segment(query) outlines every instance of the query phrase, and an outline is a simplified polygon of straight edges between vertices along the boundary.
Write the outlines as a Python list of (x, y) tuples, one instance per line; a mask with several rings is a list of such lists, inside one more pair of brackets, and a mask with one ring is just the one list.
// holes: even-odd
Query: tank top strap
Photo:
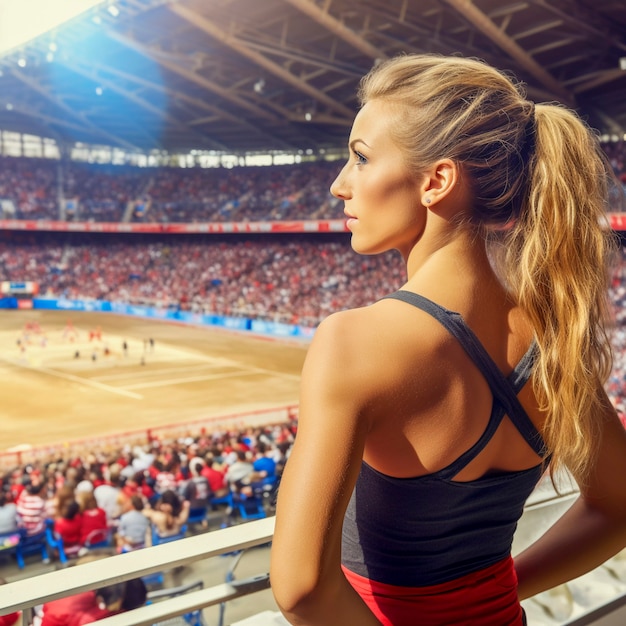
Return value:
[(494, 396), (501, 404), (510, 420), (534, 451), (542, 458), (546, 456), (546, 448), (543, 439), (526, 413), (517, 396), (518, 393), (530, 377), (537, 352), (537, 346), (534, 339), (529, 349), (509, 377), (504, 376), (475, 334), (462, 318), (461, 314), (447, 309), (423, 296), (408, 291), (400, 290), (388, 295), (383, 299), (397, 299), (417, 307), (437, 320), (456, 338), (485, 378)]

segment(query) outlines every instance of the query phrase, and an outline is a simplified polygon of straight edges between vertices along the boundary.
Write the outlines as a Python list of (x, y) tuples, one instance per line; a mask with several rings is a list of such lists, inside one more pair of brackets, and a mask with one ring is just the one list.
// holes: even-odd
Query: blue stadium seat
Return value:
[(17, 562), (21, 570), (25, 567), (24, 557), (31, 554), (40, 553), (41, 557), (43, 563), (49, 563), (50, 559), (48, 549), (47, 533), (45, 529), (39, 533), (32, 535), (27, 535), (25, 529), (20, 529), (21, 536), (16, 553)]
[(199, 524), (204, 525), (207, 519), (208, 509), (207, 507), (202, 507), (200, 508), (194, 508), (189, 510), (187, 522), (188, 525), (193, 524)]
[(262, 498), (254, 495), (237, 494), (234, 498), (235, 507), (239, 514), (242, 520), (246, 521), (265, 518), (267, 514), (264, 508)]
[[(47, 544), (51, 551), (57, 555), (61, 564), (65, 564), (68, 562), (68, 558), (62, 537), (54, 531), (54, 519), (46, 519), (46, 527), (45, 531)], [(78, 553), (79, 545), (72, 555), (73, 556)]]

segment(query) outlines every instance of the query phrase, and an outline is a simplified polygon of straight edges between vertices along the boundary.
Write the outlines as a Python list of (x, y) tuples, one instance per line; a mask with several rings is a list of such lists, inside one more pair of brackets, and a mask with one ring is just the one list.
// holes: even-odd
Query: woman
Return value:
[(181, 500), (177, 494), (171, 490), (167, 490), (161, 496), (154, 509), (143, 509), (143, 513), (152, 523), (157, 533), (161, 537), (166, 537), (179, 534), (187, 521), (189, 512), (189, 502)]
[[(613, 236), (604, 229), (609, 171), (595, 138), (575, 114), (558, 105), (533, 105), (510, 79), (480, 61), (411, 54), (379, 64), (361, 83), (361, 107), (349, 138), (350, 157), (330, 191), (344, 202), (353, 250), (364, 255), (398, 250), (406, 263), (407, 280), (399, 292), (368, 307), (333, 314), (319, 326), (303, 367), (298, 434), (281, 483), (271, 563), (272, 588), (280, 608), (291, 623), (311, 625), (521, 625), (524, 618), (519, 601), (591, 570), (626, 545), (626, 492), (614, 477), (626, 473), (626, 435), (603, 389), (612, 364), (608, 339), (608, 260), (614, 249)], [(548, 466), (552, 472), (566, 466), (579, 482), (581, 498), (544, 536), (512, 561), (511, 540), (525, 501)]]
[(55, 533), (63, 540), (63, 548), (67, 554), (77, 554), (82, 546), (81, 540), (82, 534), (83, 519), (80, 510), (80, 506), (76, 500), (72, 500), (65, 503), (61, 512), (54, 520), (53, 528)]
[(76, 494), (76, 499), (80, 506), (81, 516), (81, 526), (80, 541), (81, 545), (88, 547), (88, 544), (99, 543), (107, 539), (110, 533), (106, 512), (101, 508), (98, 505), (93, 491), (81, 491)]

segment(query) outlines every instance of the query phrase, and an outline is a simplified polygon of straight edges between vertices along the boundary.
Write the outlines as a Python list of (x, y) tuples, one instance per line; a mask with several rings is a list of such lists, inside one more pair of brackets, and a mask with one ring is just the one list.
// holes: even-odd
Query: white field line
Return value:
[[(144, 377), (152, 377), (164, 374), (177, 373), (190, 370), (196, 371), (207, 368), (212, 368), (212, 364), (198, 364), (185, 367), (177, 367), (156, 369), (143, 371), (139, 373), (135, 371), (105, 375), (93, 377), (94, 380), (103, 381), (109, 381), (127, 378), (131, 377), (135, 378), (139, 376)], [(151, 365), (150, 361), (147, 362), (147, 368)], [(138, 366), (133, 365), (133, 369)]]
[(21, 363), (5, 357), (0, 357), (2, 360), (15, 366), (67, 380), (104, 391), (136, 399), (143, 399), (142, 395), (128, 391), (124, 389), (112, 387), (89, 379), (80, 377), (43, 367), (33, 366)]
[(126, 389), (143, 389), (151, 387), (166, 386), (180, 384), (184, 384), (190, 382), (198, 382), (208, 380), (212, 380), (258, 374), (271, 374), (283, 378), (289, 378), (298, 379), (299, 376), (278, 373), (271, 370), (259, 369), (255, 368), (234, 372), (218, 374), (197, 376), (175, 379), (167, 379), (160, 381), (154, 381), (129, 385), (123, 387)]
[[(240, 361), (223, 357), (210, 356), (182, 348), (176, 348), (177, 352), (185, 356), (177, 357), (182, 360), (186, 358), (190, 360), (195, 360), (209, 363), (218, 366), (229, 366), (241, 368), (247, 367)], [(159, 349), (156, 347), (155, 351)]]

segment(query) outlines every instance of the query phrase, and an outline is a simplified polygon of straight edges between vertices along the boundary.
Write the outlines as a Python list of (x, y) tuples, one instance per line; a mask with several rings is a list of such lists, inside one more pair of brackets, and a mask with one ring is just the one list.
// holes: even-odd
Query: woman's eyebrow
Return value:
[(357, 143), (361, 143), (365, 146), (369, 148), (370, 146), (365, 142), (361, 139), (357, 138), (350, 141), (349, 146), (350, 149), (354, 149), (354, 148)]

